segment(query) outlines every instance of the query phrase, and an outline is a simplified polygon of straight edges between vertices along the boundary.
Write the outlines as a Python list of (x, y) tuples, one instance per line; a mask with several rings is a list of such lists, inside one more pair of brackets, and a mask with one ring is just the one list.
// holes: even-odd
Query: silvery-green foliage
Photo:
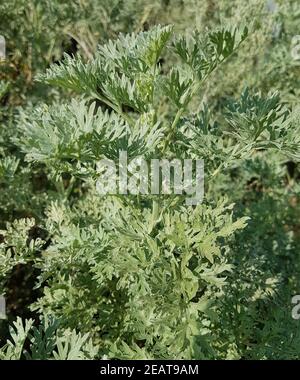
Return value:
[[(46, 319), (40, 324), (38, 328), (33, 325), (34, 321), (31, 319), (27, 320), (23, 323), (19, 317), (10, 329), (10, 337), (7, 342), (0, 350), (0, 360), (19, 360), (25, 358), (29, 360), (43, 359), (68, 360), (74, 360), (93, 359), (97, 353), (97, 348), (91, 344), (88, 334), (83, 335), (72, 330), (59, 331), (59, 322), (52, 319), (53, 318)], [(30, 349), (24, 349), (25, 341)]]
[[(30, 358), (79, 359), (100, 357), (135, 359), (297, 358), (300, 348), (298, 322), (290, 318), (290, 297), (299, 291), (299, 227), (297, 223), (299, 212), (299, 111), (294, 105), (297, 94), (297, 65), (288, 58), (291, 34), (296, 32), (297, 24), (291, 15), (295, 1), (277, 1), (276, 11), (269, 11), (262, 0), (250, 2), (206, 1), (186, 0), (175, 2), (181, 7), (169, 6), (166, 1), (140, 2), (138, 9), (144, 9), (131, 26), (137, 30), (150, 20), (176, 21), (174, 26), (157, 26), (146, 32), (123, 34), (102, 44), (92, 55), (85, 48), (86, 34), (81, 42), (83, 56), (70, 54), (39, 76), (39, 83), (53, 85), (64, 89), (68, 95), (58, 101), (25, 108), (18, 119), (18, 134), (9, 142), (25, 153), (26, 165), (21, 154), (9, 156), (6, 145), (0, 152), (0, 183), (9, 189), (2, 197), (8, 213), (15, 205), (32, 204), (30, 218), (8, 223), (0, 232), (1, 286), (4, 294), (14, 268), (27, 264), (36, 270), (35, 285), (42, 292), (29, 309), (42, 317), (38, 328), (31, 326), (32, 322), (17, 320), (11, 342), (0, 351), (3, 358)], [(119, 150), (128, 150), (129, 156), (205, 158), (206, 190), (204, 203), (195, 207), (187, 207), (180, 196), (113, 196), (100, 197), (95, 190), (96, 161), (102, 158), (117, 159)], [(49, 182), (40, 195), (33, 192), (27, 177), (42, 168)], [(131, 19), (136, 2), (130, 1), (126, 10), (120, 6), (120, 24)], [(199, 29), (193, 33), (177, 33), (178, 29), (185, 30), (191, 11)], [(8, 202), (8, 195), (22, 182), (25, 199), (18, 190), (15, 200)], [(224, 24), (238, 25), (246, 20), (250, 28), (227, 28)], [(37, 227), (47, 232), (42, 236), (33, 234)]]

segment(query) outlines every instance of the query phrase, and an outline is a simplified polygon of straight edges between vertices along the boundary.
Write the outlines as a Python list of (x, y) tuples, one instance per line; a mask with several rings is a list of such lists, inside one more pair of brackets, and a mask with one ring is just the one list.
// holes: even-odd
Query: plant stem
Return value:
[(124, 119), (130, 127), (133, 127), (135, 123), (134, 122), (132, 118), (121, 110), (121, 107), (116, 105), (111, 102), (106, 98), (99, 95), (100, 94), (93, 93), (93, 96), (110, 107)]

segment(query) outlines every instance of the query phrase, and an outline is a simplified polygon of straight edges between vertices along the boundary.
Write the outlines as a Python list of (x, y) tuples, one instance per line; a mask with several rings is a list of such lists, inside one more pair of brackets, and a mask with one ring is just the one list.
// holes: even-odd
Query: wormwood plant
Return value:
[[(23, 325), (22, 321), (19, 317), (14, 323), (10, 330), (12, 340), (8, 340), (6, 345), (1, 350), (0, 355), (0, 359), (11, 360), (20, 360), (24, 355), (28, 360), (43, 359), (72, 360), (93, 359), (97, 353), (97, 349), (89, 339), (88, 334), (84, 335), (78, 334), (74, 331), (65, 331), (64, 334), (58, 334), (58, 322), (46, 319), (43, 324), (37, 328), (33, 325), (33, 320), (26, 320), (25, 325)], [(30, 347), (29, 351), (23, 348), (27, 338), (30, 342)]]
[[(299, 161), (299, 111), (287, 108), (276, 93), (265, 96), (245, 90), (239, 99), (228, 101), (221, 118), (215, 119), (201, 98), (201, 88), (225, 60), (234, 60), (236, 52), (248, 35), (247, 28), (218, 30), (201, 34), (196, 31), (190, 36), (176, 35), (171, 26), (158, 26), (147, 32), (125, 35), (100, 46), (94, 58), (87, 62), (80, 57), (66, 56), (62, 63), (51, 66), (39, 81), (70, 90), (70, 101), (66, 103), (43, 104), (22, 113), (18, 124), (19, 136), (13, 140), (22, 149), (30, 166), (45, 165), (52, 181), (58, 184), (56, 198), (47, 208), (45, 222), (39, 226), (45, 233), (41, 236), (28, 238), (28, 232), (37, 227), (35, 220), (28, 218), (8, 224), (0, 240), (1, 280), (4, 287), (12, 267), (20, 263), (29, 263), (39, 271), (36, 285), (43, 293), (31, 307), (41, 315), (41, 329), (31, 328), (32, 321), (25, 322), (25, 329), (19, 320), (11, 341), (2, 350), (1, 356), (8, 358), (31, 357), (82, 358), (107, 356), (111, 358), (166, 358), (187, 359), (239, 357), (242, 352), (234, 346), (239, 329), (231, 329), (226, 318), (222, 329), (223, 315), (227, 310), (224, 305), (232, 302), (232, 293), (226, 293), (229, 277), (231, 289), (242, 280), (235, 273), (235, 255), (240, 246), (234, 244), (236, 232), (245, 228), (248, 218), (234, 216), (234, 205), (221, 194), (211, 197), (210, 185), (218, 176), (256, 154), (268, 151)], [(102, 158), (117, 160), (121, 150), (127, 151), (129, 160), (142, 156), (146, 158), (203, 158), (205, 163), (206, 188), (208, 196), (201, 205), (187, 207), (183, 196), (129, 195), (100, 196), (96, 191), (97, 163)], [(6, 172), (12, 172), (16, 163), (7, 161), (3, 167)], [(30, 351), (18, 349), (28, 337)], [(170, 56), (174, 63), (171, 69), (165, 62)], [(277, 282), (269, 280), (270, 292)], [(249, 326), (245, 321), (245, 335)], [(228, 343), (228, 331), (232, 334)]]

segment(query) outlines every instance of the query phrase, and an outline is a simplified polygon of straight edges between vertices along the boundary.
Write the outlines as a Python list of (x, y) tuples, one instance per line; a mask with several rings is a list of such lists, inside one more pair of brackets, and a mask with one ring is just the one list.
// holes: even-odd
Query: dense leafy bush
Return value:
[[(299, 65), (290, 58), (290, 39), (295, 34), (299, 10), (296, 1), (268, 2), (257, 0), (250, 3), (225, 1), (198, 1), (145, 1), (115, 2), (112, 8), (108, 2), (95, 0), (86, 3), (34, 2), (12, 1), (16, 7), (0, 6), (6, 20), (17, 17), (35, 20), (37, 28), (18, 30), (17, 23), (7, 27), (11, 65), (3, 64), (0, 164), (0, 224), (0, 283), (8, 302), (8, 318), (11, 323), (7, 344), (0, 350), (0, 357), (6, 359), (71, 359), (108, 358), (260, 359), (297, 358), (300, 350), (299, 323), (291, 318), (291, 297), (299, 291), (299, 204), (300, 114), (297, 106)], [(116, 160), (123, 149), (131, 160), (141, 156), (148, 158), (203, 158), (205, 165), (205, 196), (202, 204), (187, 206), (183, 195), (100, 195), (96, 190), (99, 179), (98, 162), (104, 158)], [(1, 321), (4, 336), (8, 321)], [(22, 74), (14, 79), (16, 66)], [(151, 25), (159, 21), (169, 26)], [(12, 37), (20, 32), (19, 42)]]

